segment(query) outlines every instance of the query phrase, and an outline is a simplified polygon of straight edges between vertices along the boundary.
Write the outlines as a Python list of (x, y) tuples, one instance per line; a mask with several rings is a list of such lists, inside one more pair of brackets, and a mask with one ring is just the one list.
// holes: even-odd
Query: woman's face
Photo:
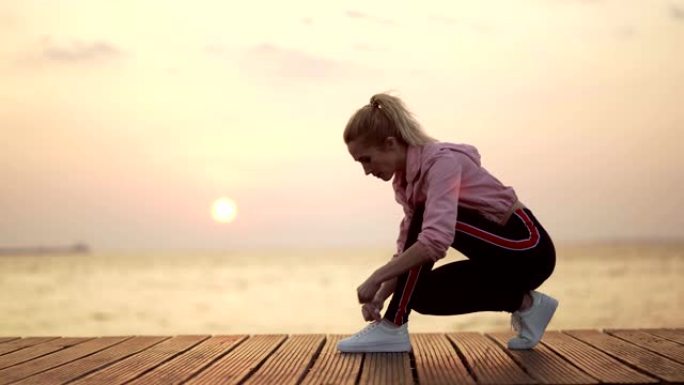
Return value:
[(401, 144), (395, 137), (388, 137), (379, 146), (368, 146), (358, 139), (347, 143), (348, 149), (354, 160), (360, 162), (366, 175), (371, 174), (376, 177), (385, 181), (391, 180), (396, 171), (403, 171), (405, 168), (406, 146)]

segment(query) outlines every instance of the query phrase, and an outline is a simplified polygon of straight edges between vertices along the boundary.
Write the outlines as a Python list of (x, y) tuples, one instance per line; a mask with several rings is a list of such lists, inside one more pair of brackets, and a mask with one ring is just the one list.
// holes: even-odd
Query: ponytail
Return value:
[(344, 131), (343, 137), (346, 144), (359, 138), (369, 145), (379, 145), (388, 137), (392, 136), (407, 145), (419, 146), (436, 141), (423, 131), (421, 127), (399, 98), (385, 93), (381, 93), (372, 96), (369, 104), (362, 107), (350, 118)]

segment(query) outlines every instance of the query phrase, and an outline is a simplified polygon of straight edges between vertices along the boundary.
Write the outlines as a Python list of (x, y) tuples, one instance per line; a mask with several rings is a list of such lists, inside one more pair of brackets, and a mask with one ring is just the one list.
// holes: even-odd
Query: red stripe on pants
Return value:
[(403, 325), (403, 318), (407, 308), (408, 303), (415, 288), (417, 281), (422, 265), (413, 268), (409, 271), (404, 288), (400, 302), (395, 316), (394, 323), (397, 325)]
[(524, 240), (512, 240), (504, 238), (477, 228), (462, 222), (458, 222), (456, 225), (456, 229), (469, 235), (495, 245), (509, 249), (516, 250), (523, 250), (533, 248), (538, 244), (540, 237), (539, 231), (526, 213), (521, 209), (517, 209), (514, 214), (518, 216), (525, 224), (530, 234), (529, 238)]

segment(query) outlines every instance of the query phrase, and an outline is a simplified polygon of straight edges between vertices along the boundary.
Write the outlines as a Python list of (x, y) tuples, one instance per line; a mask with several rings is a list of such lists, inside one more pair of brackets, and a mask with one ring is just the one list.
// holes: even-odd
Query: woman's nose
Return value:
[(365, 165), (363, 167), (365, 175), (367, 175), (371, 173), (371, 172), (370, 168)]

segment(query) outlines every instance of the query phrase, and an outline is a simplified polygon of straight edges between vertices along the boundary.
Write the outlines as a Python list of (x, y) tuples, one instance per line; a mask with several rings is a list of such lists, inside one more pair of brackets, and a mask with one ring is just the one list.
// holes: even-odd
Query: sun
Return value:
[(222, 223), (229, 223), (233, 221), (236, 217), (237, 213), (237, 206), (235, 202), (231, 199), (226, 197), (217, 198), (213, 203), (211, 211), (212, 218), (217, 222)]

